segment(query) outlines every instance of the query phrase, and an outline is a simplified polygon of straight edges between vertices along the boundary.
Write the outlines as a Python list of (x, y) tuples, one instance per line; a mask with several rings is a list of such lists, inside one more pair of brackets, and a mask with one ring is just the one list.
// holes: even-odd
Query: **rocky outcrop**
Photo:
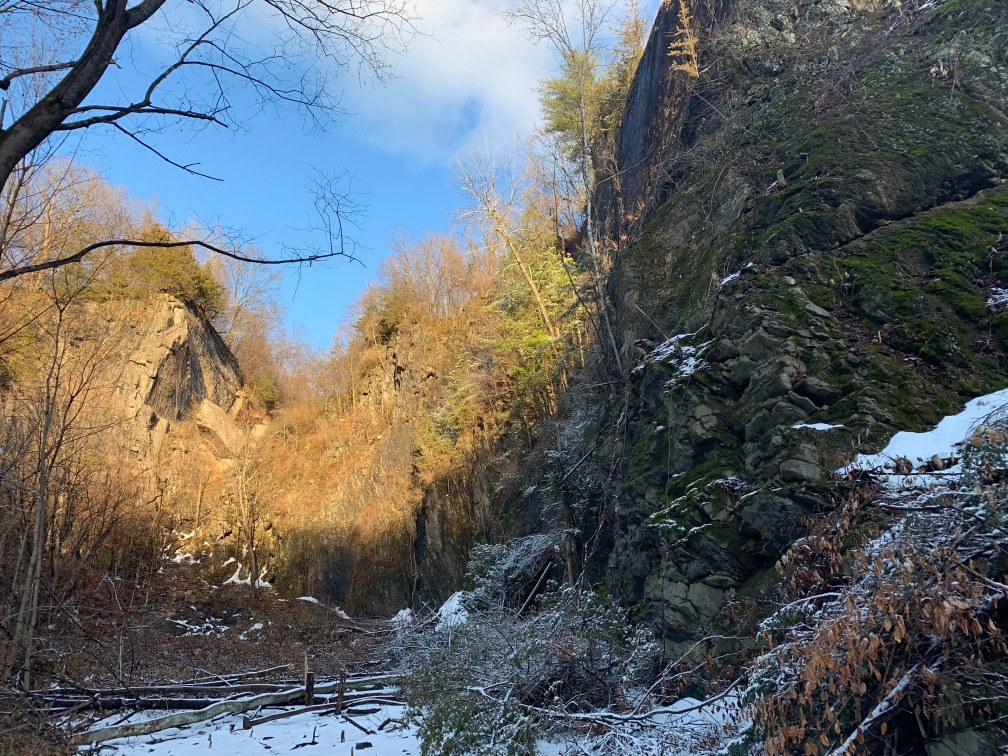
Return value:
[(155, 300), (140, 307), (131, 306), (122, 319), (128, 323), (128, 332), (120, 348), (126, 361), (116, 392), (123, 400), (123, 410), (131, 425), (131, 448), (136, 454), (145, 455), (156, 452), (174, 423), (192, 420), (212, 439), (220, 456), (225, 457), (240, 446), (241, 436), (234, 423), (234, 417), (243, 405), (242, 375), (235, 358), (211, 325), (181, 302), (168, 295), (162, 295)]
[(664, 3), (630, 96), (620, 142), (623, 196), (606, 198), (606, 227), (630, 234), (609, 281), (630, 374), (629, 395), (612, 414), (616, 429), (586, 439), (624, 460), (607, 576), (610, 587), (632, 604), (644, 599), (672, 654), (680, 653), (709, 631), (728, 598), (758, 590), (773, 578), (772, 565), (813, 514), (830, 505), (825, 482), (857, 450), (879, 448), (896, 429), (925, 427), (980, 392), (1008, 385), (1008, 316), (991, 292), (1008, 287), (1008, 146), (1008, 24), (994, 2), (941, 2), (916, 9), (878, 6), (869, 15), (846, 3), (815, 1), (790, 4), (771, 2), (717, 7), (714, 17), (701, 19), (701, 75), (696, 80), (675, 69), (666, 48), (680, 21), (678, 2)]

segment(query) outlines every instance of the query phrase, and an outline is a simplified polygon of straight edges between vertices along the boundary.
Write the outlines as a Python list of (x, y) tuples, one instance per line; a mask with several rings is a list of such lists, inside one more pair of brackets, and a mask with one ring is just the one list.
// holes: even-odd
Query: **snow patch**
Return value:
[(264, 627), (263, 623), (257, 622), (249, 628), (244, 632), (239, 635), (239, 640), (245, 641), (249, 639), (249, 634), (257, 632), (263, 629)]
[(741, 271), (737, 271), (727, 276), (720, 281), (719, 287), (722, 287), (731, 282), (739, 278)]
[[(382, 706), (375, 714), (354, 715), (354, 721), (369, 731), (365, 734), (342, 718), (327, 712), (310, 713), (256, 725), (252, 730), (243, 730), (241, 714), (227, 715), (189, 726), (164, 730), (154, 734), (110, 741), (105, 747), (122, 756), (149, 756), (151, 751), (176, 756), (228, 756), (253, 753), (288, 753), (296, 748), (312, 745), (313, 734), (317, 747), (308, 748), (307, 753), (350, 754), (352, 747), (355, 753), (383, 755), (420, 756), (420, 742), (414, 727), (403, 724), (406, 710), (401, 706)], [(138, 713), (129, 718), (130, 723), (151, 718), (151, 713)], [(164, 712), (154, 712), (159, 717)]]
[(674, 336), (657, 346), (647, 357), (642, 365), (652, 362), (662, 362), (669, 366), (675, 367), (676, 371), (674, 377), (668, 381), (666, 385), (670, 386), (682, 379), (690, 376), (707, 365), (705, 360), (700, 359), (699, 354), (712, 342), (708, 341), (695, 346), (683, 343), (684, 341), (697, 335), (698, 331)]
[[(233, 575), (229, 578), (223, 583), (224, 585), (233, 584), (240, 584), (248, 582), (243, 580), (240, 577), (242, 569), (241, 565), (239, 564), (236, 569)], [(232, 559), (231, 562), (236, 561)]]
[(409, 608), (404, 608), (397, 613), (391, 620), (391, 624), (397, 633), (403, 632), (412, 625), (416, 620), (414, 612)]
[(808, 429), (818, 431), (827, 431), (835, 429), (842, 429), (846, 427), (841, 424), (834, 425), (820, 422), (821, 423), (799, 423), (792, 426), (793, 429)]
[(719, 288), (720, 288), (733, 281), (739, 278), (742, 272), (742, 271), (750, 269), (753, 267), (753, 262), (749, 262), (739, 271), (737, 271), (727, 276), (720, 281)]
[(210, 617), (201, 622), (191, 622), (183, 618), (170, 617), (166, 620), (185, 629), (184, 635), (189, 636), (197, 635), (209, 637), (221, 638), (228, 629), (227, 625), (213, 617)]
[(463, 604), (463, 592), (459, 591), (452, 595), (441, 607), (438, 612), (438, 623), (435, 630), (445, 630), (463, 624), (468, 621), (469, 616), (467, 611)]
[(1008, 289), (996, 288), (990, 289), (990, 294), (986, 302), (986, 306), (992, 309), (1008, 305)]
[[(241, 574), (243, 570), (243, 566), (239, 563), (233, 575), (224, 582), (223, 585), (234, 584), (248, 585), (252, 586), (253, 582), (252, 577), (250, 572), (248, 577), (242, 579)], [(262, 589), (272, 589), (272, 584), (263, 578), (267, 571), (264, 567), (255, 581), (255, 587)]]
[[(351, 620), (350, 616), (338, 606), (333, 605), (328, 609), (342, 619), (347, 620)], [(296, 600), (314, 604), (316, 605), (320, 605), (320, 601), (316, 598), (312, 596), (301, 596), (296, 598)]]
[[(895, 470), (896, 461), (903, 458), (913, 463), (922, 462), (936, 456), (943, 459), (954, 456), (957, 449), (976, 427), (1008, 416), (1008, 388), (974, 399), (967, 403), (961, 412), (945, 417), (931, 431), (915, 432), (902, 431), (895, 434), (885, 448), (877, 454), (860, 455), (851, 463), (837, 470), (838, 474), (843, 476), (852, 472), (885, 469)], [(893, 471), (889, 485), (901, 485), (912, 484), (919, 480), (919, 473), (898, 474)], [(948, 479), (955, 478), (961, 471), (961, 465), (955, 465), (944, 471)]]

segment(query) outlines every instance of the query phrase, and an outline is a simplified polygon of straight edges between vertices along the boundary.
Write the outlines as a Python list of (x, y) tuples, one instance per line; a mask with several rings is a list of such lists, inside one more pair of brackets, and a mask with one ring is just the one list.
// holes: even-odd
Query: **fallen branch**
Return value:
[(202, 678), (196, 678), (182, 682), (181, 685), (194, 685), (227, 683), (232, 681), (239, 682), (250, 679), (267, 676), (279, 672), (289, 672), (294, 669), (294, 665), (290, 664), (284, 664), (265, 669), (242, 673), (237, 673), (225, 675), (212, 675)]
[(250, 729), (258, 725), (316, 711), (326, 711), (334, 708), (334, 704), (328, 703), (301, 707), (293, 710), (280, 712), (275, 714), (258, 717), (243, 717), (242, 727), (246, 730)]
[(343, 714), (342, 717), (346, 722), (352, 725), (360, 730), (366, 734), (373, 735), (374, 733), (373, 731), (369, 730), (345, 714)]
[(123, 709), (140, 710), (162, 709), (167, 710), (198, 710), (210, 705), (229, 700), (240, 700), (233, 698), (226, 699), (202, 698), (169, 698), (161, 697), (139, 698), (117, 697), (105, 698), (96, 696), (88, 698), (44, 698), (41, 702), (50, 713), (62, 713), (74, 710), (114, 711)]
[[(97, 743), (120, 738), (138, 736), (208, 720), (219, 715), (243, 713), (258, 707), (281, 705), (304, 699), (305, 691), (304, 685), (283, 691), (265, 694), (249, 698), (218, 702), (197, 710), (170, 715), (147, 721), (111, 727), (80, 733), (71, 737), (70, 741), (72, 745)], [(338, 690), (340, 682), (314, 686), (316, 693), (332, 693)], [(353, 687), (360, 687), (379, 682), (384, 676), (376, 678), (356, 681)]]
[(148, 696), (218, 695), (223, 696), (232, 696), (239, 693), (252, 694), (279, 692), (289, 689), (290, 685), (266, 683), (250, 683), (231, 686), (217, 685), (155, 685), (127, 688), (94, 689), (82, 688), (56, 688), (32, 691), (30, 695), (47, 700), (54, 698), (69, 698), (73, 697), (86, 698), (134, 698), (138, 699)]
[[(337, 711), (338, 705), (331, 702), (316, 704), (260, 717), (243, 717), (243, 729), (250, 729), (258, 725), (313, 712), (319, 712), (341, 714)], [(356, 706), (367, 705), (401, 705), (402, 701), (391, 698), (376, 698), (372, 697), (349, 701)]]

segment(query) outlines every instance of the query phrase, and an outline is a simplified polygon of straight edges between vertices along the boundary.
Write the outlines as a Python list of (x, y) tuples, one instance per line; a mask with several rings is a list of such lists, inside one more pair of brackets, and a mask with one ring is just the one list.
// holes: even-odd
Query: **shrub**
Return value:
[(632, 690), (649, 675), (657, 652), (648, 631), (628, 623), (625, 611), (598, 593), (551, 584), (528, 618), (506, 611), (474, 612), (470, 599), (467, 620), (430, 632), (403, 685), (411, 712), (418, 722), (423, 754), (509, 754), (533, 752), (536, 738), (570, 728), (579, 714), (600, 709), (616, 709), (627, 706)]
[[(169, 294), (196, 308), (209, 319), (216, 317), (224, 308), (225, 298), (223, 288), (208, 269), (197, 261), (190, 247), (169, 248), (152, 246), (128, 249), (111, 258), (92, 288), (91, 296), (102, 298), (121, 296), (143, 298), (159, 292)], [(157, 242), (174, 240), (171, 232), (158, 224), (151, 224), (141, 231), (139, 238), (144, 241)]]
[[(1000, 556), (1008, 542), (1005, 518), (1008, 513), (1008, 446), (1002, 429), (980, 428), (965, 444), (962, 479), (953, 488), (939, 485), (900, 492), (880, 486), (855, 490), (841, 511), (792, 546), (782, 563), (787, 604), (763, 625), (768, 650), (753, 665), (750, 691), (767, 753), (878, 752), (892, 747), (897, 737), (901, 748), (983, 720), (995, 722), (1008, 715), (1008, 650), (1003, 602), (1008, 589), (1002, 584)], [(877, 523), (882, 512), (891, 519), (881, 530)]]

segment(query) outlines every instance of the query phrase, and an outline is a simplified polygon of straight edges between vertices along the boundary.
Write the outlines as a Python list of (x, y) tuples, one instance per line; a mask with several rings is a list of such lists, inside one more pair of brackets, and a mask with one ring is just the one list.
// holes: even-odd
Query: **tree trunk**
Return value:
[(127, 11), (127, 0), (109, 0), (104, 8), (100, 7), (94, 30), (86, 48), (59, 82), (32, 107), (6, 129), (0, 129), (0, 187), (4, 186), (21, 160), (42, 144), (72, 115), (94, 89), (113, 60), (116, 51), (128, 31), (147, 21), (167, 0), (144, 0)]
[(594, 217), (593, 196), (594, 188), (591, 178), (592, 169), (590, 163), (591, 158), (587, 118), (587, 107), (584, 76), (582, 73), (579, 83), (580, 116), (583, 157), (582, 164), (582, 172), (586, 195), (586, 211), (585, 226), (586, 238), (592, 265), (598, 303), (603, 319), (618, 373), (622, 376), (622, 364), (609, 313), (604, 290), (601, 267), (594, 232)]
[(530, 269), (521, 257), (514, 244), (510, 234), (507, 230), (499, 213), (495, 208), (489, 209), (498, 232), (503, 239), (508, 250), (515, 260), (532, 293), (549, 336), (554, 339), (558, 338), (558, 333), (549, 315), (538, 287), (534, 280)]

